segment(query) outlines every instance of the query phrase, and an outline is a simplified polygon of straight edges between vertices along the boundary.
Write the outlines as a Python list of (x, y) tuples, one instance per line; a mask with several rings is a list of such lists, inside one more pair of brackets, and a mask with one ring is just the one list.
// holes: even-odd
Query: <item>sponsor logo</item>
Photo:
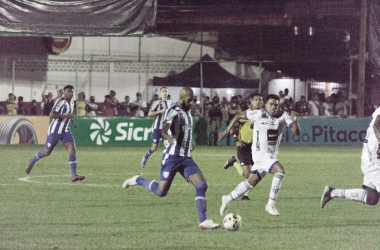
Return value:
[(164, 178), (168, 178), (169, 177), (169, 173), (170, 172), (167, 171), (163, 172), (163, 176)]
[(94, 130), (90, 135), (91, 140), (96, 142), (97, 145), (102, 145), (103, 143), (107, 143), (109, 140), (109, 136), (111, 136), (112, 132), (110, 125), (108, 121), (104, 121), (104, 119), (95, 119), (97, 122), (92, 123), (90, 127), (90, 130)]

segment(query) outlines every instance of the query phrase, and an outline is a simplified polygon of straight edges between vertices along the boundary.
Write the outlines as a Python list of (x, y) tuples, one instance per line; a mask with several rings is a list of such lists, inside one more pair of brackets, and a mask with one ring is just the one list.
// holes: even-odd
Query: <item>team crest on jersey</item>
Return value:
[(163, 172), (163, 176), (164, 178), (168, 178), (169, 177), (169, 173), (170, 172), (167, 171)]
[(47, 143), (47, 147), (50, 148), (51, 147), (51, 143)]

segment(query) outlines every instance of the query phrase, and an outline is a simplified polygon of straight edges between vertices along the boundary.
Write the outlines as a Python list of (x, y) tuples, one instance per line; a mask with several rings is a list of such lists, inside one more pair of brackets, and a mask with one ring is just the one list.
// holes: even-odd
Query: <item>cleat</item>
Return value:
[(71, 178), (72, 183), (73, 181), (74, 183), (78, 181), (83, 181), (81, 180), (85, 179), (85, 176), (80, 176), (76, 174)]
[(275, 216), (279, 216), (279, 213), (274, 204), (270, 205), (267, 204), (265, 207), (265, 210), (270, 214)]
[(139, 177), (141, 177), (141, 174), (137, 174), (131, 178), (128, 179), (123, 183), (122, 188), (125, 189), (131, 186), (137, 185), (136, 180)]
[(213, 229), (211, 230), (220, 228), (220, 224), (214, 222), (210, 219), (206, 219), (206, 220), (199, 224), (199, 228), (203, 230), (211, 229)]
[(331, 194), (331, 192), (336, 188), (334, 188), (330, 186), (325, 186), (324, 192), (323, 192), (321, 200), (321, 209), (322, 207), (323, 209), (326, 204), (328, 202), (332, 199)]
[(144, 168), (145, 168), (146, 162), (147, 162), (147, 158), (145, 158), (145, 155), (142, 159), (141, 163), (141, 167)]
[(28, 165), (26, 169), (26, 174), (29, 174), (31, 171), (34, 165), (31, 161), (33, 159), (30, 159)]
[(248, 196), (244, 195), (243, 195), (241, 200), (250, 200), (250, 198)]
[(220, 215), (223, 216), (225, 215), (227, 208), (228, 204), (226, 198), (228, 197), (227, 195), (223, 195), (222, 198), (222, 204), (220, 208)]
[(229, 167), (233, 166), (236, 161), (236, 160), (235, 156), (232, 156), (226, 163), (225, 161), (224, 168), (224, 169), (228, 169)]

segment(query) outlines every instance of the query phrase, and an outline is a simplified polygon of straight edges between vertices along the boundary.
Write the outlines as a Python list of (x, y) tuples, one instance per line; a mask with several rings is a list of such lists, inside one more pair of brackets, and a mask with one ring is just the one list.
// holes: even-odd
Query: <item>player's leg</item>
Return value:
[(60, 140), (60, 137), (57, 135), (53, 134), (49, 134), (47, 137), (44, 148), (37, 153), (31, 160), (30, 158), (28, 165), (26, 169), (26, 173), (29, 174), (34, 166), (35, 163), (41, 159), (47, 156), (49, 156), (59, 140)]
[(69, 133), (64, 133), (62, 140), (63, 145), (66, 149), (69, 155), (69, 163), (71, 170), (71, 178), (72, 182), (81, 181), (86, 178), (84, 177), (86, 176), (81, 176), (76, 174), (77, 164), (76, 153), (75, 142), (73, 137), (71, 133), (67, 132)]
[(285, 170), (283, 166), (278, 161), (274, 163), (273, 163), (270, 169), (269, 168), (269, 172), (274, 174), (274, 175), (271, 186), (268, 202), (265, 208), (267, 212), (268, 212), (273, 215), (279, 215), (279, 214), (275, 206), (275, 201), (277, 197), (280, 190), (282, 180), (285, 175)]
[(213, 145), (216, 146), (217, 146), (218, 139), (218, 135), (219, 133), (222, 121), (220, 120), (216, 120), (215, 123), (215, 129), (213, 137)]
[(262, 179), (265, 175), (264, 171), (261, 173), (257, 170), (253, 170), (247, 180), (244, 181), (239, 184), (238, 185), (230, 194), (222, 196), (222, 205), (220, 209), (220, 213), (222, 217), (225, 213), (227, 209), (228, 204), (233, 200), (234, 200), (241, 196), (250, 189), (254, 188)]
[(162, 137), (161, 133), (161, 129), (154, 129), (152, 133), (152, 146), (151, 146), (143, 157), (141, 163), (141, 167), (144, 168), (148, 159), (151, 156), (152, 152), (153, 154), (156, 150), (157, 152), (159, 141)]
[(326, 204), (326, 203), (335, 198), (346, 198), (344, 199), (360, 202), (364, 204), (371, 205), (375, 205), (378, 203), (379, 199), (379, 194), (375, 189), (363, 185), (363, 189), (334, 189), (336, 188), (330, 186), (326, 186), (322, 195), (321, 202), (321, 206), (323, 209)]
[(195, 203), (198, 213), (200, 225), (199, 226), (202, 230), (209, 229), (216, 229), (220, 227), (220, 224), (214, 222), (210, 219), (207, 219), (207, 208), (206, 193), (208, 186), (206, 181), (201, 171), (197, 165), (192, 158), (187, 158), (183, 163), (183, 171), (180, 172), (186, 180), (192, 184), (195, 188)]
[[(248, 179), (250, 175), (253, 164), (251, 149), (252, 144), (243, 144), (242, 147), (237, 148), (237, 155), (239, 159), (240, 163), (240, 166), (242, 173), (238, 170), (239, 174), (240, 174), (246, 179)], [(244, 194), (243, 193), (242, 200), (249, 200), (249, 194), (251, 191), (251, 189), (247, 190)], [(237, 168), (237, 165), (236, 167), (234, 163), (235, 168)]]

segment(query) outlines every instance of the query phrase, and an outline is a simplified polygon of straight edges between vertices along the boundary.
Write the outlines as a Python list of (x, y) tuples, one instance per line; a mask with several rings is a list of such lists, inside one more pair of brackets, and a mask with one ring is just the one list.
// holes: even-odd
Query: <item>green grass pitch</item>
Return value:
[[(58, 145), (51, 155), (36, 164), (29, 176), (25, 174), (26, 163), (42, 146), (0, 146), (0, 249), (378, 249), (380, 241), (378, 235), (380, 223), (379, 208), (341, 199), (331, 201), (324, 209), (320, 209), (320, 199), (324, 186), (330, 184), (336, 187), (361, 188), (362, 174), (360, 168), (361, 147), (281, 147), (278, 158), (285, 167), (286, 173), (276, 205), (280, 213), (278, 217), (271, 216), (264, 210), (273, 176), (269, 175), (250, 193), (250, 201), (234, 200), (227, 211), (238, 213), (242, 218), (242, 228), (236, 232), (230, 232), (224, 229), (203, 231), (198, 228), (198, 217), (194, 201), (195, 189), (178, 174), (167, 197), (160, 198), (138, 186), (123, 190), (121, 186), (125, 179), (141, 172), (144, 177), (157, 180), (163, 147), (151, 156), (145, 169), (141, 169), (140, 162), (147, 149), (143, 147), (77, 147), (78, 173), (87, 177), (82, 183), (71, 183), (68, 156), (63, 147)], [(198, 146), (193, 153), (193, 157), (203, 171), (209, 187), (207, 193), (208, 217), (222, 224), (223, 218), (218, 214), (222, 196), (233, 190), (243, 179), (234, 168), (224, 170), (223, 165), (228, 158), (236, 153), (235, 147), (220, 146), (216, 147)]]

